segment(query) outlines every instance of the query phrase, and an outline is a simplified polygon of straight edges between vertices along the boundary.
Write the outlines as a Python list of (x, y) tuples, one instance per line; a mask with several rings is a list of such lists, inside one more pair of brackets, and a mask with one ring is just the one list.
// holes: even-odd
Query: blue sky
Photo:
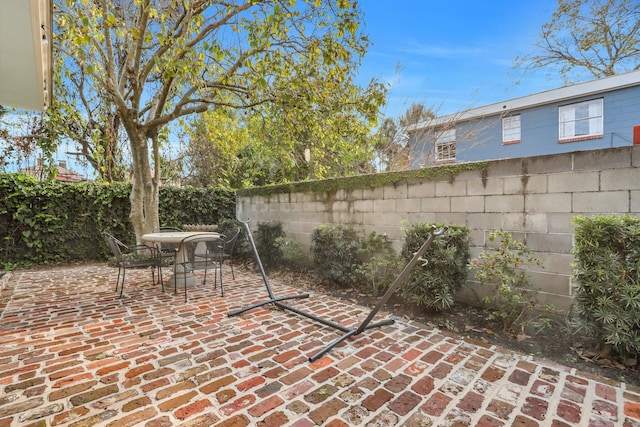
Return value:
[(359, 4), (364, 13), (364, 30), (372, 43), (358, 73), (359, 83), (364, 85), (374, 78), (390, 84), (389, 101), (383, 115), (397, 118), (414, 102), (436, 107), (438, 116), (563, 86), (562, 80), (556, 76), (550, 77), (543, 71), (524, 74), (513, 67), (516, 56), (530, 53), (544, 23), (549, 21), (557, 6), (557, 0), (514, 1), (498, 0), (483, 1), (473, 0), (394, 0), (361, 0)]
[[(359, 6), (364, 13), (364, 32), (370, 37), (371, 45), (358, 72), (359, 84), (366, 85), (373, 77), (390, 85), (388, 104), (383, 112), (383, 116), (398, 117), (414, 102), (434, 106), (438, 114), (442, 115), (563, 86), (561, 78), (550, 78), (543, 72), (525, 75), (513, 67), (515, 56), (530, 53), (538, 38), (542, 24), (549, 20), (557, 5), (557, 0), (487, 0), (359, 0)], [(89, 170), (78, 165), (75, 159), (69, 159), (70, 167), (86, 175)]]

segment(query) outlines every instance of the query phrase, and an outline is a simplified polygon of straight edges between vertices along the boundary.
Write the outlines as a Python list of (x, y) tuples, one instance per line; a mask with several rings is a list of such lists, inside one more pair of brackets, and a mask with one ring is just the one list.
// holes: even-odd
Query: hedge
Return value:
[(612, 347), (626, 359), (635, 359), (640, 353), (640, 217), (623, 215), (623, 216), (610, 215), (589, 217), (580, 216), (573, 219), (576, 227), (574, 248), (575, 264), (574, 278), (575, 282), (575, 314), (574, 325), (595, 336), (604, 344)]
[[(3, 203), (0, 207), (0, 269), (15, 264), (62, 262), (106, 259), (108, 252), (100, 234), (105, 231), (115, 235), (123, 241), (132, 243), (134, 239), (133, 228), (129, 219), (131, 183), (107, 183), (85, 182), (81, 183), (41, 182), (31, 176), (22, 174), (0, 174), (0, 199)], [(167, 226), (180, 226), (184, 224), (211, 224), (235, 216), (235, 195), (233, 191), (214, 188), (187, 188), (160, 187), (160, 225)]]

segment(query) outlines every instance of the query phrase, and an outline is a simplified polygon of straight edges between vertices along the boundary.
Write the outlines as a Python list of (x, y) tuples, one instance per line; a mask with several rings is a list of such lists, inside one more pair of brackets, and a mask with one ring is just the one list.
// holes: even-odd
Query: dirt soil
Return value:
[[(560, 319), (552, 322), (551, 327), (515, 334), (503, 332), (495, 320), (488, 320), (489, 312), (462, 304), (458, 304), (447, 311), (437, 313), (427, 311), (423, 308), (412, 306), (397, 299), (392, 298), (382, 309), (397, 316), (423, 323), (465, 338), (487, 342), (513, 351), (546, 359), (590, 373), (626, 383), (640, 388), (640, 369), (638, 365), (626, 366), (616, 354), (606, 355), (597, 349), (597, 343), (588, 336), (572, 334)], [(379, 302), (380, 298), (365, 294), (353, 288), (347, 289), (315, 282), (308, 276), (291, 275), (290, 273), (268, 273), (289, 285), (311, 291), (327, 293), (335, 297), (354, 302), (364, 306), (373, 307)]]

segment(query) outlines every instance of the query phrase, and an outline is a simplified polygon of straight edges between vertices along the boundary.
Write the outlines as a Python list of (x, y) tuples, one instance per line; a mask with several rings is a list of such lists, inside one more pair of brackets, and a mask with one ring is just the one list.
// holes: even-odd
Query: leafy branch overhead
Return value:
[(77, 2), (69, 0), (59, 14), (58, 26), (64, 31), (67, 53), (88, 65), (86, 70), (108, 93), (121, 110), (136, 114), (137, 121), (150, 131), (181, 116), (206, 111), (211, 105), (238, 108), (247, 108), (274, 101), (287, 104), (300, 102), (296, 89), (311, 98), (313, 91), (302, 87), (303, 82), (296, 79), (298, 70), (305, 70), (304, 64), (314, 64), (316, 73), (325, 72), (337, 81), (347, 78), (346, 69), (359, 61), (369, 41), (357, 33), (359, 14), (348, 2), (339, 2), (339, 7), (328, 2), (266, 1), (229, 2), (215, 1), (190, 2), (162, 1)]

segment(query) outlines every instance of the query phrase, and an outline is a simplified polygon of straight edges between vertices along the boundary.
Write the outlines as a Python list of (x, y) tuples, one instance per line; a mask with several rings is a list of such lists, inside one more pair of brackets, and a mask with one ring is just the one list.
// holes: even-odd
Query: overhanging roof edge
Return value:
[(585, 96), (595, 95), (601, 93), (640, 85), (640, 70), (571, 85), (494, 103), (435, 118), (409, 126), (405, 130), (409, 132), (431, 127), (438, 126), (448, 123), (466, 121), (509, 112), (560, 102)]

